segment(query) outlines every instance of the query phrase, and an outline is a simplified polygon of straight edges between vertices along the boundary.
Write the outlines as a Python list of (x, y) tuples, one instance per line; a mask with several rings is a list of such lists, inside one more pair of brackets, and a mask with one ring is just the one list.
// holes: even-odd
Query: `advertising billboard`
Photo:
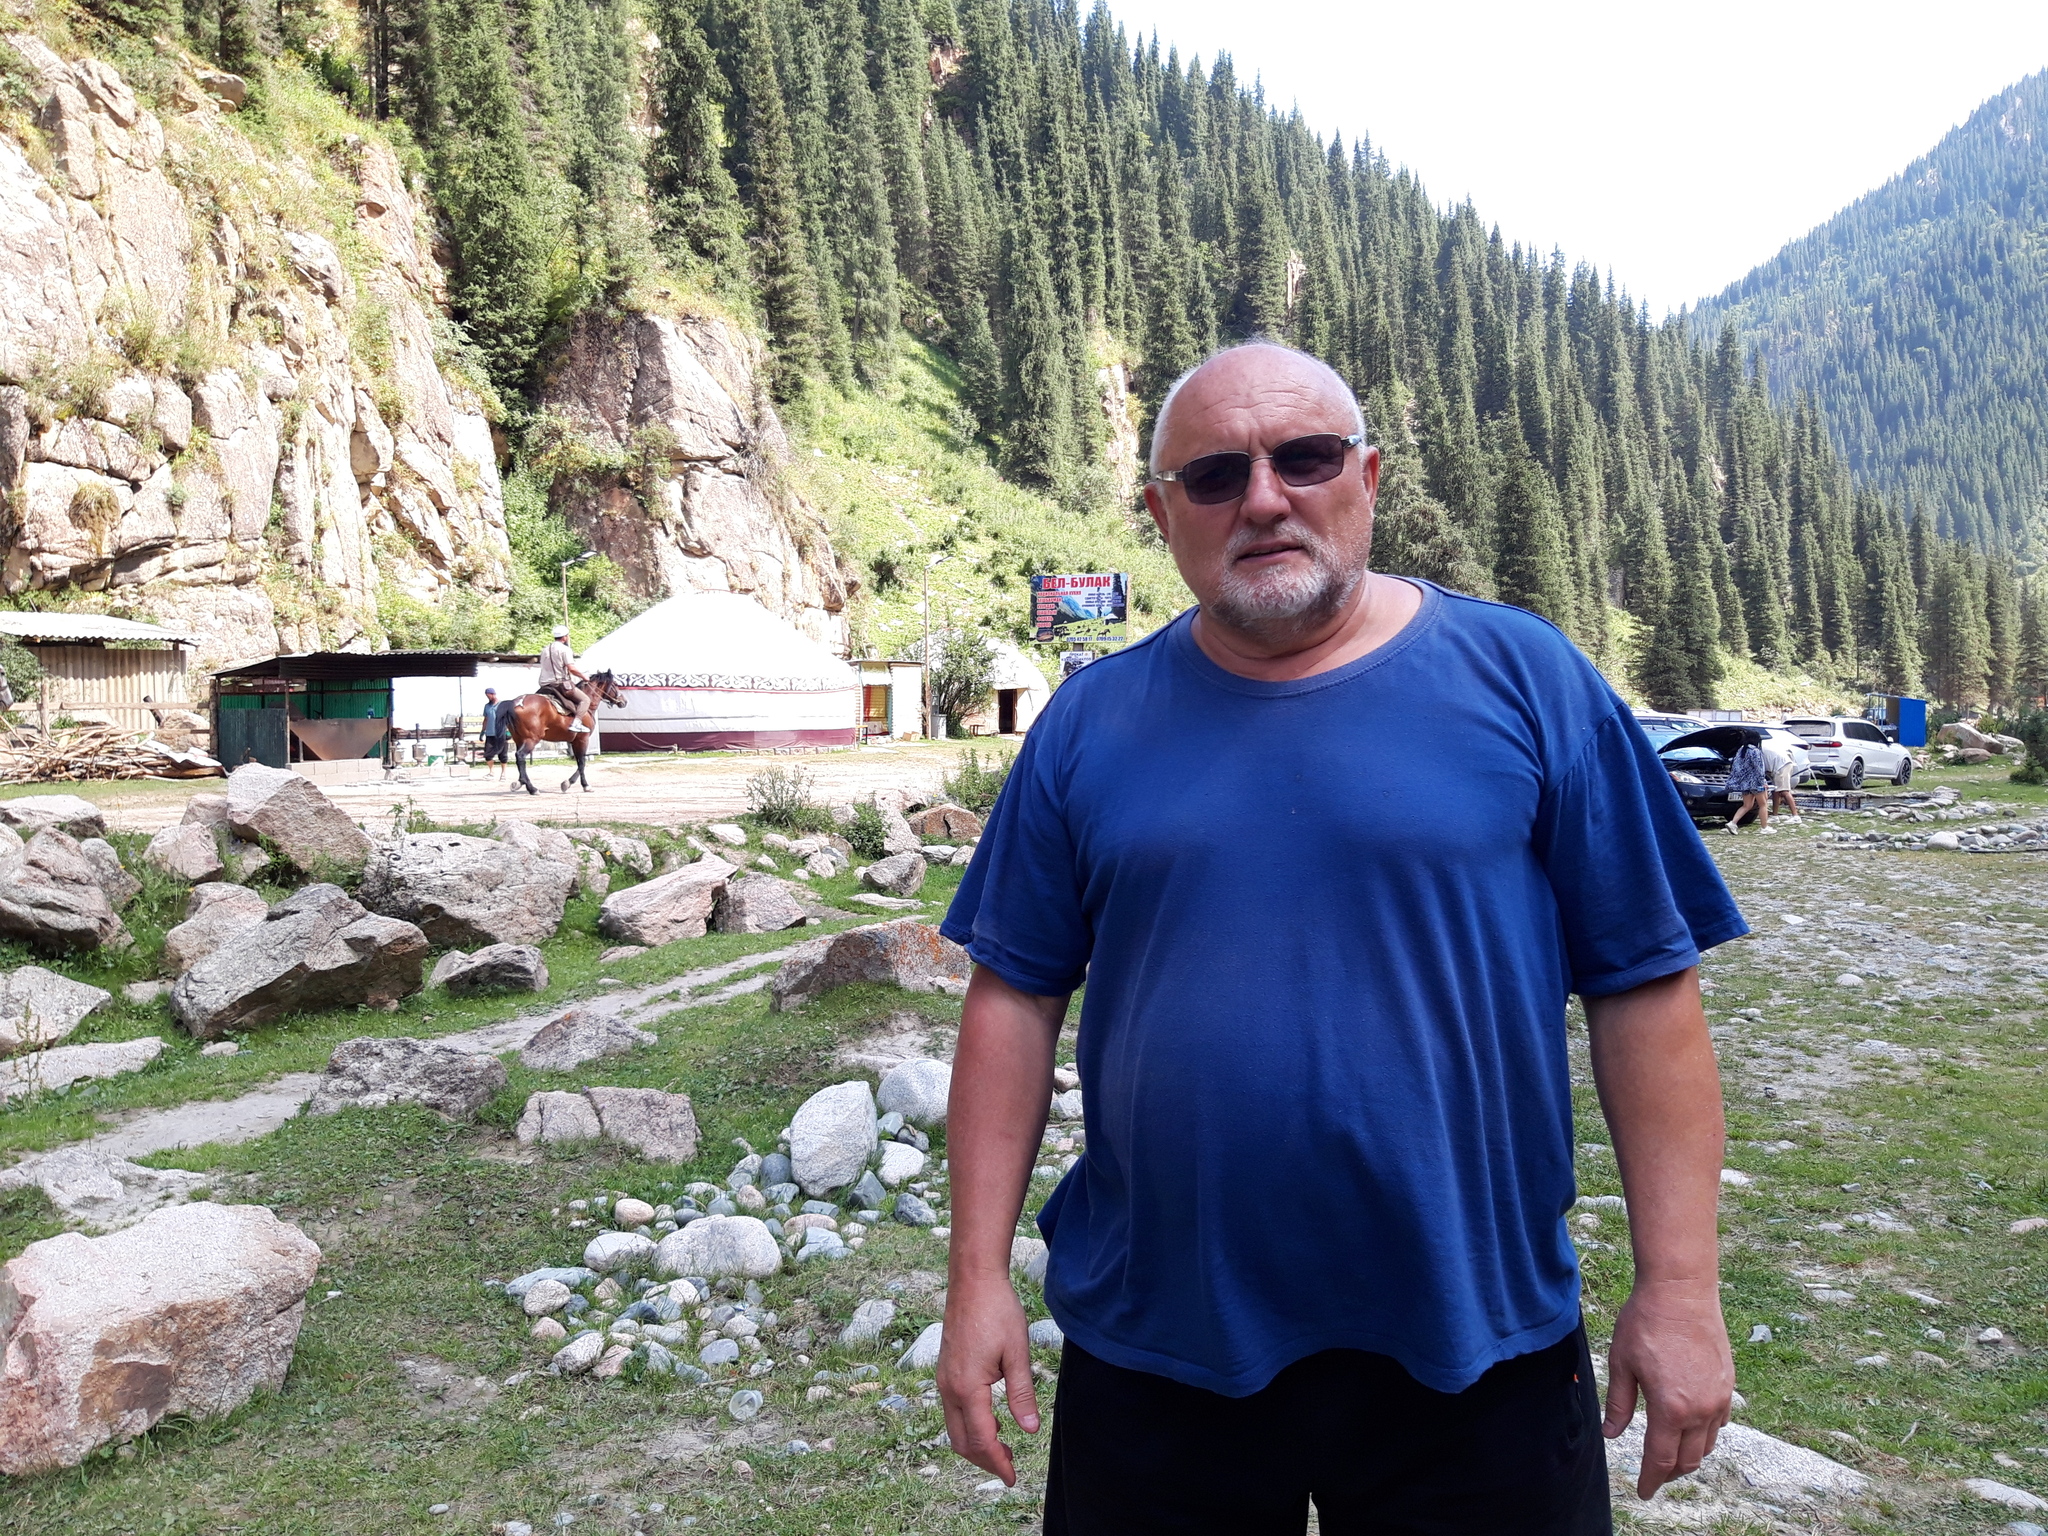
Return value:
[(1129, 579), (1126, 573), (1035, 575), (1031, 577), (1034, 640), (1041, 641), (1127, 638)]

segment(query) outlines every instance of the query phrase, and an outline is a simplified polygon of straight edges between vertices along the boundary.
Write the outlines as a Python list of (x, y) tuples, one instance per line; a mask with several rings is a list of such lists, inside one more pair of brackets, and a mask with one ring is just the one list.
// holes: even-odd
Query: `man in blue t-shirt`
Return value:
[(951, 1273), (939, 1380), (954, 1449), (1010, 1482), (1015, 1472), (990, 1407), (995, 1382), (1026, 1432), (1039, 1428), (1024, 1315), (1009, 1278), (1010, 1246), (1040, 1148), (1058, 1034), (1071, 994), (1087, 982), (1077, 1053), (1085, 1100), (1085, 1154), (1044, 1205), (1046, 1302), (1065, 1334), (1044, 1523), (1061, 1536), (1158, 1532), (1301, 1533), (1313, 1499), (1323, 1532), (1583, 1533), (1611, 1529), (1599, 1412), (1566, 1219), (1575, 1197), (1565, 1003), (1584, 998), (1594, 1071), (1628, 1201), (1636, 1286), (1615, 1322), (1604, 1433), (1616, 1436), (1648, 1400), (1640, 1493), (1696, 1467), (1726, 1419), (1734, 1373), (1717, 1291), (1716, 1207), (1722, 1147), (1721, 1094), (1696, 980), (1700, 951), (1748, 931), (1663, 770), (1623, 704), (1564, 636), (1536, 615), (1368, 571), (1378, 461), (1350, 390), (1315, 359), (1264, 343), (1221, 352), (1174, 386), (1158, 418), (1148, 505), (1200, 608), (1066, 681), (1025, 742), (943, 928), (975, 959), (956, 1059), (948, 1131), (954, 1194)]

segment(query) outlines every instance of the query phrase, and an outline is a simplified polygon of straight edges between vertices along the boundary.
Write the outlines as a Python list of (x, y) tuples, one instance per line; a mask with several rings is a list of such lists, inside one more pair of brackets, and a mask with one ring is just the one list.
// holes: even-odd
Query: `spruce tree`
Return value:
[(653, 0), (651, 15), (658, 41), (649, 96), (659, 125), (647, 156), (647, 177), (655, 214), (657, 236), (668, 259), (686, 268), (702, 264), (716, 279), (733, 284), (745, 274), (744, 218), (736, 185), (723, 160), (724, 120), (731, 94), (699, 23), (699, 0)]
[(1566, 541), (1553, 485), (1514, 431), (1504, 445), (1502, 474), (1497, 499), (1496, 521), (1498, 548), (1494, 568), (1495, 587), (1501, 600), (1536, 612), (1569, 630), (1577, 617), (1565, 546)]
[(740, 97), (741, 186), (750, 212), (756, 283), (774, 347), (774, 391), (779, 398), (790, 399), (820, 366), (816, 276), (810, 264), (797, 189), (792, 147), (781, 88), (776, 76), (774, 40), (769, 25), (768, 0), (738, 0), (743, 5), (741, 30), (744, 73)]
[(890, 375), (900, 305), (888, 179), (883, 166), (874, 96), (867, 76), (861, 13), (854, 0), (832, 0), (828, 30), (835, 43), (827, 52), (827, 78), (834, 135), (831, 153), (835, 194), (831, 202), (830, 235), (855, 370), (863, 382), (873, 385)]

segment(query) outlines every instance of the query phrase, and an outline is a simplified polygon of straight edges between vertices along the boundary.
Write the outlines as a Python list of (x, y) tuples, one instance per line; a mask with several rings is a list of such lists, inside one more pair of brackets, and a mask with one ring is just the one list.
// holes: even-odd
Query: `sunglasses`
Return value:
[(1264, 458), (1284, 484), (1299, 488), (1325, 483), (1341, 474), (1348, 450), (1364, 442), (1364, 434), (1316, 433), (1278, 444), (1270, 454), (1255, 456), (1242, 451), (1217, 452), (1190, 460), (1178, 470), (1160, 472), (1155, 480), (1180, 483), (1189, 502), (1196, 505), (1220, 505), (1240, 499), (1248, 488), (1254, 463)]

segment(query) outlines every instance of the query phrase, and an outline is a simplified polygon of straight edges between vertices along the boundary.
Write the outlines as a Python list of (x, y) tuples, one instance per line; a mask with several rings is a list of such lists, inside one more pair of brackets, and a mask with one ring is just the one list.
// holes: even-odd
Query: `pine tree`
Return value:
[(2019, 596), (2020, 638), (2015, 676), (2014, 703), (2020, 710), (2048, 708), (2048, 580), (2036, 575), (2024, 583)]
[(1457, 591), (1474, 592), (1490, 585), (1449, 511), (1421, 489), (1419, 467), (1402, 455), (1384, 459), (1374, 518), (1371, 558), (1374, 569), (1390, 574), (1419, 577)]
[(836, 258), (845, 321), (857, 375), (870, 386), (890, 374), (900, 306), (888, 180), (883, 166), (874, 98), (866, 70), (861, 13), (853, 0), (831, 0), (829, 31), (835, 45), (826, 54), (830, 112), (835, 131), (832, 152), (834, 196), (831, 202), (831, 246)]
[(1028, 218), (1014, 216), (1005, 234), (1003, 264), (1008, 301), (1002, 352), (1007, 396), (1004, 463), (1009, 473), (1026, 483), (1049, 489), (1069, 483), (1076, 467), (1073, 428), (1072, 370), (1068, 361), (1051, 271), (1036, 225)]
[(1992, 707), (2002, 710), (2012, 707), (2015, 696), (2021, 646), (2021, 624), (2018, 581), (2011, 567), (2002, 556), (1992, 555), (1985, 560), (1984, 597), (1982, 607), (1987, 645), (1987, 691)]
[(1495, 584), (1501, 600), (1536, 612), (1569, 631), (1577, 615), (1565, 546), (1565, 538), (1554, 487), (1515, 432), (1505, 443), (1496, 519), (1499, 547), (1494, 569)]
[(1927, 600), (1922, 617), (1922, 641), (1928, 685), (1937, 700), (1957, 710), (1967, 710), (1988, 703), (1989, 639), (1982, 612), (1982, 582), (1967, 551), (1950, 545), (1934, 551)]
[(750, 211), (756, 283), (774, 347), (774, 387), (778, 398), (791, 398), (820, 365), (816, 275), (811, 268), (797, 190), (792, 148), (782, 93), (775, 71), (775, 49), (768, 16), (768, 0), (741, 0), (744, 72), (740, 101), (741, 187)]
[(652, 19), (659, 42), (649, 94), (660, 127), (647, 155), (647, 178), (655, 212), (657, 235), (668, 258), (686, 268), (702, 263), (715, 278), (731, 284), (743, 277), (745, 269), (744, 217), (735, 183), (723, 160), (724, 118), (730, 93), (698, 21), (699, 0), (653, 0)]

